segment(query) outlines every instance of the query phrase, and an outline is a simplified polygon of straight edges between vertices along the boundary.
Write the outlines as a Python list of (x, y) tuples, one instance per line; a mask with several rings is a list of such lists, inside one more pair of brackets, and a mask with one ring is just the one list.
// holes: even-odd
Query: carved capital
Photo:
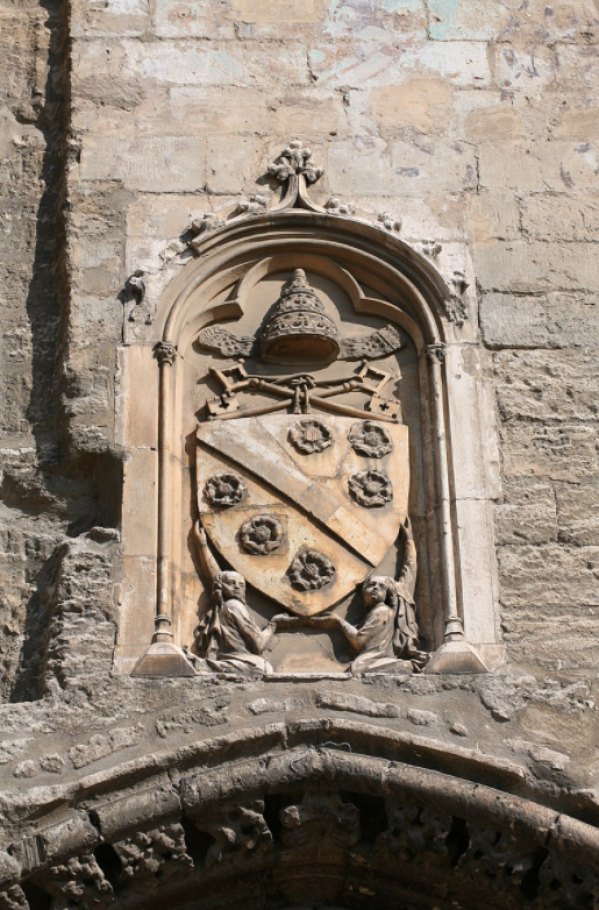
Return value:
[(172, 365), (175, 361), (177, 357), (177, 347), (168, 342), (158, 342), (154, 349), (155, 355), (161, 366), (165, 364)]
[(426, 351), (426, 356), (431, 364), (437, 364), (435, 363), (443, 364), (445, 360), (445, 345), (441, 343), (434, 343), (427, 346)]

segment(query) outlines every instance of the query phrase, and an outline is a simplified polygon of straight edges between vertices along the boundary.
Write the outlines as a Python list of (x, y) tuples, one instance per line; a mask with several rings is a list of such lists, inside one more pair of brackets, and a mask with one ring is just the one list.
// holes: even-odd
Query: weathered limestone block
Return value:
[(538, 481), (533, 477), (525, 477), (503, 482), (504, 502), (497, 505), (495, 512), (498, 545), (542, 544), (556, 541), (558, 536), (558, 525), (556, 503), (556, 492), (551, 484)]

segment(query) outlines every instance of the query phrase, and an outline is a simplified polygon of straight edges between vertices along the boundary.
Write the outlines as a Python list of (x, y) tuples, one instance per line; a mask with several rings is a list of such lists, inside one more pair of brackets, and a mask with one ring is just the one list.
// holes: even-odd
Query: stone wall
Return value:
[[(597, 265), (599, 12), (590, 0), (562, 3), (467, 0), (352, 0), (344, 5), (316, 0), (190, 2), (130, 0), (36, 4), (6, 2), (0, 7), (2, 195), (1, 526), (3, 739), (0, 753), (6, 789), (5, 826), (13, 835), (56, 785), (77, 779), (80, 768), (107, 769), (113, 760), (143, 756), (172, 736), (180, 743), (203, 737), (210, 726), (262, 725), (272, 715), (369, 715), (388, 728), (419, 731), (449, 748), (459, 737), (484, 753), (517, 762), (554, 804), (574, 793), (573, 809), (596, 821), (596, 671), (599, 650), (597, 384), (599, 270)], [(448, 281), (457, 269), (474, 277), (468, 292), (469, 324), (487, 346), (486, 378), (495, 389), (503, 486), (495, 513), (501, 623), (507, 650), (507, 666), (489, 676), (448, 680), (415, 678), (405, 685), (382, 682), (297, 686), (215, 682), (208, 698), (199, 680), (161, 681), (109, 676), (121, 598), (118, 532), (123, 461), (116, 405), (123, 388), (116, 352), (124, 336), (151, 321), (163, 290), (192, 256), (186, 245), (193, 217), (229, 208), (243, 195), (279, 191), (265, 175), (267, 165), (295, 136), (308, 142), (326, 173), (311, 193), (322, 204), (334, 196), (373, 216), (386, 210), (402, 220), (400, 237), (417, 248), (439, 244), (435, 262)], [(139, 307), (126, 289), (127, 277), (142, 271), (147, 293)], [(377, 713), (379, 704), (397, 706), (397, 714)]]

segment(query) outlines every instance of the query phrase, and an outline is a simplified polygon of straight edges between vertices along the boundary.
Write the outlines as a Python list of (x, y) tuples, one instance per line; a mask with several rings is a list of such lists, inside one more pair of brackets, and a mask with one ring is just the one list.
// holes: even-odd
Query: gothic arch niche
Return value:
[[(193, 531), (198, 508), (221, 567), (240, 570), (250, 582), (249, 606), (253, 622), (261, 629), (284, 607), (296, 616), (335, 614), (360, 627), (360, 584), (372, 573), (397, 578), (405, 561), (405, 535), (394, 541), (407, 513), (412, 520), (419, 562), (416, 600), (421, 649), (433, 655), (424, 672), (484, 672), (502, 662), (496, 617), (494, 553), (489, 514), (493, 488), (484, 385), (476, 340), (447, 320), (449, 291), (432, 263), (396, 237), (357, 219), (295, 208), (231, 221), (206, 236), (199, 256), (172, 282), (160, 304), (151, 340), (123, 348), (123, 444), (131, 455), (126, 474), (123, 538), (125, 581), (116, 670), (144, 674), (193, 674), (194, 667), (180, 649), (194, 645), (194, 629), (209, 608), (210, 599)], [(286, 455), (333, 495), (333, 505), (346, 507), (345, 526), (328, 524), (320, 503), (300, 506), (309, 521), (292, 527), (293, 494), (274, 473), (281, 467), (272, 460), (261, 480), (269, 495), (244, 497), (230, 510), (206, 507), (207, 483), (229, 469), (247, 485), (261, 477), (246, 442), (241, 462), (237, 443), (247, 414), (271, 407), (271, 415), (288, 413), (285, 434), (303, 420), (317, 420), (336, 437), (366, 428), (392, 437), (394, 453), (386, 453), (383, 474), (392, 481), (394, 509), (371, 510), (347, 484), (354, 476), (381, 489), (379, 463), (372, 453), (362, 452), (363, 471), (356, 470), (353, 445), (316, 456), (330, 467), (311, 471), (290, 449)], [(279, 628), (263, 654), (269, 673), (347, 672), (354, 656), (343, 634), (310, 620), (297, 629)], [(321, 591), (307, 591), (305, 610), (282, 568), (306, 551), (320, 553), (332, 564)], [(242, 524), (265, 514), (279, 521), (278, 553), (244, 552)], [(302, 299), (300, 342), (285, 337), (286, 305)], [(367, 542), (357, 548), (348, 529), (348, 514)], [(320, 321), (317, 332), (306, 326), (306, 299)], [(275, 587), (261, 582), (274, 565)], [(260, 434), (273, 418), (260, 413)], [(320, 536), (305, 531), (315, 517)], [(309, 373), (314, 389), (296, 379)], [(272, 441), (262, 449), (262, 459), (277, 445)]]

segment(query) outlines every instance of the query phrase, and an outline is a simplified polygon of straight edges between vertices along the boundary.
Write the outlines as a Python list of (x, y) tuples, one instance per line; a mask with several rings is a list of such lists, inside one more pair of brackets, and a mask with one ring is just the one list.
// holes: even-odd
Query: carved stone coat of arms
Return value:
[[(274, 672), (267, 655), (279, 633), (296, 630), (335, 631), (345, 638), (360, 672), (383, 668), (418, 669), (426, 658), (418, 648), (419, 635), (414, 600), (417, 560), (408, 512), (410, 482), (409, 429), (402, 423), (400, 402), (389, 391), (392, 377), (371, 363), (403, 346), (397, 328), (385, 324), (366, 335), (344, 337), (301, 269), (296, 269), (255, 337), (236, 335), (223, 325), (211, 325), (199, 333), (199, 346), (236, 360), (236, 366), (210, 368), (221, 393), (208, 400), (196, 433), (195, 489), (198, 519), (194, 533), (201, 566), (211, 585), (211, 607), (196, 629), (195, 663), (201, 671)], [(404, 565), (397, 577), (379, 574), (378, 569), (398, 537), (403, 538)], [(362, 592), (363, 618), (354, 626), (334, 610), (355, 592)], [(263, 626), (250, 611), (252, 592), (260, 594), (276, 614)], [(345, 360), (348, 368), (331, 373), (322, 367)], [(350, 396), (357, 391), (362, 397), (360, 406)], [(286, 368), (279, 375), (273, 365)]]

